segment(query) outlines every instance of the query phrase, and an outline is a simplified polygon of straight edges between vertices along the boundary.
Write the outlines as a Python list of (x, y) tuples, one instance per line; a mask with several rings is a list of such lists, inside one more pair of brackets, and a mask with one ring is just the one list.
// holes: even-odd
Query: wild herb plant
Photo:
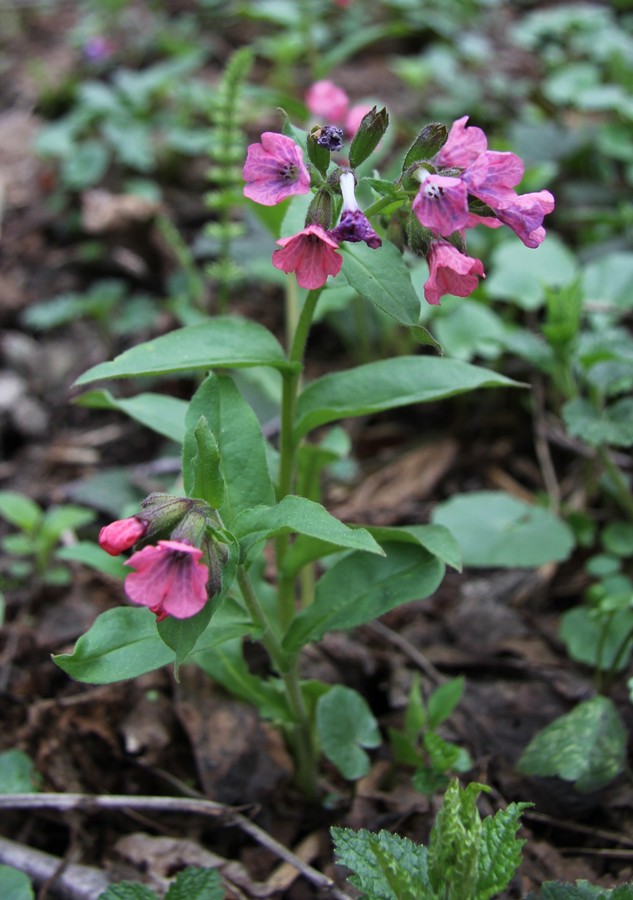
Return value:
[[(200, 373), (205, 375), (189, 404), (179, 401), (184, 429), (181, 484), (174, 494), (155, 493), (146, 498), (137, 514), (104, 527), (100, 547), (114, 557), (133, 548), (124, 588), (133, 604), (106, 611), (77, 643), (74, 652), (55, 659), (71, 676), (87, 682), (108, 682), (132, 677), (170, 663), (194, 663), (281, 728), (295, 757), (297, 785), (310, 797), (317, 797), (321, 753), (349, 780), (369, 771), (368, 750), (381, 743), (377, 722), (365, 699), (350, 688), (301, 678), (302, 648), (328, 633), (366, 623), (401, 604), (430, 595), (440, 585), (446, 565), (460, 566), (456, 544), (444, 526), (364, 527), (339, 521), (310, 496), (328, 459), (323, 427), (347, 418), (445, 398), (481, 387), (517, 387), (510, 379), (491, 371), (433, 354), (384, 359), (306, 381), (304, 367), (314, 313), (330, 278), (342, 277), (352, 289), (410, 331), (421, 344), (438, 347), (420, 323), (420, 303), (404, 256), (386, 235), (397, 235), (414, 255), (426, 257), (429, 272), (423, 287), (426, 302), (437, 305), (444, 293), (467, 297), (484, 274), (483, 262), (466, 254), (465, 231), (478, 225), (508, 226), (527, 247), (538, 247), (546, 237), (542, 222), (555, 204), (549, 191), (516, 194), (524, 167), (515, 153), (488, 151), (485, 133), (462, 117), (449, 128), (436, 122), (423, 128), (405, 153), (395, 182), (373, 175), (360, 178), (374, 199), (363, 211), (356, 197), (357, 169), (371, 158), (389, 127), (388, 111), (374, 107), (362, 118), (342, 162), (343, 129), (325, 122), (306, 133), (285, 120), (284, 133), (266, 132), (249, 147), (244, 167), (245, 195), (260, 206), (277, 242), (272, 265), (289, 276), (286, 303), (286, 348), (263, 325), (234, 316), (218, 316), (129, 349), (113, 361), (96, 366), (78, 380), (81, 385), (104, 379)], [(266, 439), (253, 410), (240, 393), (230, 371), (259, 366), (274, 369), (281, 381), (279, 432), (274, 442)], [(271, 674), (263, 677), (250, 672), (243, 650), (244, 640), (260, 641), (269, 656)], [(160, 397), (145, 393), (132, 414), (164, 431)], [(275, 558), (275, 582), (267, 578), (262, 550), (270, 542)]]

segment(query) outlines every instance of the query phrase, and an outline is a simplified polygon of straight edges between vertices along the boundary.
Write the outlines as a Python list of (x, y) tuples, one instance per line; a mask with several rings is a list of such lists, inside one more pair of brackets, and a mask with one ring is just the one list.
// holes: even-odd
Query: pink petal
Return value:
[(485, 134), (480, 128), (472, 126), (466, 127), (469, 116), (465, 116), (453, 122), (446, 142), (436, 155), (435, 160), (436, 165), (447, 167), (455, 166), (465, 168), (476, 160), (479, 155), (487, 150), (487, 139)]
[(461, 179), (436, 175), (430, 175), (421, 186), (412, 204), (413, 211), (422, 225), (443, 236), (447, 236), (464, 227), (468, 219), (467, 190)]

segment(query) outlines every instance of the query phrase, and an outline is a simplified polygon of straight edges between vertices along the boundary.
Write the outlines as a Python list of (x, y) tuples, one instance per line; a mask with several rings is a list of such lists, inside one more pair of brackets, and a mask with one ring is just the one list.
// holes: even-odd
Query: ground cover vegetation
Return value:
[(633, 440), (633, 202), (633, 16), (625, 3), (506, 4), (497, 0), (239, 2), (129, 3), (122, 0), (51, 1), (3, 8), (1, 16), (0, 211), (2, 216), (0, 385), (1, 669), (4, 732), (0, 752), (0, 894), (13, 897), (194, 898), (246, 897), (489, 898), (632, 898), (629, 739), (633, 690), (633, 497), (630, 450)]

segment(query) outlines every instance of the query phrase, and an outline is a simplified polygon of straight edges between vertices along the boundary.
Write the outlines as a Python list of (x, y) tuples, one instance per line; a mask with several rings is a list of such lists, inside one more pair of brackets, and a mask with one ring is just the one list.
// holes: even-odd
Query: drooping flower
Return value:
[(485, 277), (483, 265), (479, 259), (472, 258), (462, 253), (451, 244), (445, 241), (433, 241), (430, 245), (427, 255), (427, 260), (429, 267), (429, 277), (424, 286), (424, 295), (427, 302), (434, 305), (439, 305), (441, 296), (448, 294), (464, 297), (468, 296), (478, 285), (477, 276)]
[(252, 144), (248, 148), (246, 162), (243, 169), (243, 176), (246, 182), (244, 189), (245, 196), (262, 205), (271, 206), (278, 204), (290, 196), (308, 193), (310, 189), (310, 177), (303, 160), (302, 152), (292, 139), (282, 134), (271, 132), (264, 132), (261, 136), (261, 142)]
[(364, 241), (371, 249), (376, 249), (382, 245), (382, 240), (372, 227), (369, 221), (360, 208), (355, 196), (355, 178), (353, 172), (349, 171), (341, 173), (339, 181), (341, 191), (343, 198), (343, 204), (340, 222), (330, 233), (331, 237), (338, 243), (345, 241), (350, 242), (359, 242)]
[(296, 272), (297, 283), (302, 287), (310, 290), (322, 287), (326, 282), (328, 275), (337, 276), (344, 260), (337, 254), (338, 244), (319, 224), (307, 225), (301, 232), (289, 237), (280, 239), (276, 242), (283, 248), (274, 251), (272, 259), (273, 265), (286, 273)]
[(102, 549), (112, 556), (116, 556), (129, 549), (146, 534), (148, 527), (148, 522), (137, 515), (121, 520), (117, 520), (102, 528), (100, 532), (98, 542)]
[(496, 218), (512, 229), (515, 233), (528, 248), (536, 248), (543, 242), (546, 232), (542, 224), (544, 216), (553, 211), (555, 204), (554, 196), (547, 190), (538, 192), (516, 195), (513, 201), (506, 204), (502, 207), (494, 210)]
[(465, 116), (453, 122), (446, 141), (433, 159), (434, 165), (442, 167), (454, 167), (465, 168), (473, 163), (481, 154), (487, 150), (487, 139), (483, 130), (475, 126), (466, 126), (469, 117)]
[(524, 166), (522, 161), (516, 154), (509, 152), (486, 151), (479, 156), (469, 167), (465, 169), (461, 176), (469, 193), (481, 200), (493, 209), (500, 207), (506, 202), (515, 199), (517, 195), (514, 189), (522, 179), (524, 172)]
[(344, 120), (349, 108), (349, 98), (345, 91), (336, 85), (331, 80), (325, 79), (316, 82), (311, 85), (305, 96), (306, 105), (312, 116), (331, 124), (340, 124)]
[(209, 569), (200, 561), (204, 551), (183, 541), (169, 540), (160, 540), (156, 546), (150, 545), (132, 555), (126, 564), (136, 569), (125, 578), (125, 590), (129, 598), (135, 603), (149, 607), (159, 621), (170, 615), (178, 619), (188, 618), (198, 613), (208, 601), (207, 583), (209, 579)]
[(412, 210), (422, 225), (440, 235), (447, 236), (465, 227), (468, 221), (468, 191), (461, 178), (432, 174), (420, 167), (415, 175), (421, 182), (420, 188), (412, 204)]

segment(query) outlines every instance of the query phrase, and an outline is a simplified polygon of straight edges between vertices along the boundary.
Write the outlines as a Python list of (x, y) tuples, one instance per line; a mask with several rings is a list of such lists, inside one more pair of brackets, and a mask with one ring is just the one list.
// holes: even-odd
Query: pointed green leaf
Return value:
[(195, 646), (198, 640), (207, 627), (211, 618), (214, 607), (212, 603), (207, 603), (197, 614), (185, 619), (177, 619), (171, 616), (157, 623), (157, 629), (161, 638), (170, 649), (174, 651), (175, 657), (175, 673), (177, 677), (179, 667)]
[(359, 366), (354, 369), (324, 376), (311, 383), (301, 394), (298, 401), (295, 434), (298, 439), (320, 425), (348, 417), (358, 416), (418, 403), (431, 402), (483, 387), (519, 387), (523, 385), (495, 372), (457, 360), (419, 356), (404, 356)]
[(36, 502), (29, 497), (18, 492), (8, 491), (0, 491), (0, 516), (13, 525), (29, 533), (33, 533), (41, 522), (43, 515), (43, 511)]
[(337, 861), (355, 873), (348, 879), (353, 886), (362, 891), (364, 896), (373, 900), (434, 900), (435, 896), (429, 883), (427, 869), (427, 848), (408, 839), (383, 830), (376, 834), (363, 829), (356, 831), (349, 828), (332, 827), (330, 831), (334, 842)]
[(461, 552), (456, 540), (448, 529), (441, 525), (410, 525), (398, 527), (392, 526), (368, 526), (367, 529), (378, 542), (382, 543), (388, 541), (393, 541), (419, 544), (447, 565), (461, 572)]
[(257, 505), (272, 505), (276, 498), (267, 466), (265, 444), (259, 423), (252, 409), (243, 398), (229, 376), (210, 375), (198, 389), (188, 408), (186, 422), (188, 429), (196, 426), (203, 415), (218, 446), (221, 471), (225, 486), (224, 500), (220, 508), (220, 513), (226, 526), (231, 527), (233, 519), (239, 512)]
[(242, 512), (233, 523), (233, 531), (244, 549), (248, 550), (256, 543), (274, 536), (291, 533), (296, 533), (310, 536), (335, 547), (369, 552), (384, 556), (384, 551), (365, 528), (351, 528), (333, 516), (321, 505), (305, 498), (289, 495), (282, 499), (279, 504), (271, 507), (256, 507)]
[(178, 873), (165, 896), (165, 900), (222, 900), (226, 896), (219, 871), (215, 869), (190, 866)]
[(420, 318), (420, 301), (412, 283), (410, 273), (398, 249), (391, 242), (385, 242), (379, 249), (371, 249), (364, 242), (344, 245), (342, 274), (352, 288), (401, 324), (408, 326), (417, 326)]
[(509, 884), (521, 861), (522, 848), (526, 840), (516, 838), (516, 832), (520, 824), (520, 816), (523, 810), (532, 806), (532, 803), (511, 803), (506, 809), (500, 810), (493, 816), (487, 816), (483, 821), (479, 850), (477, 883), (475, 895), (476, 900), (487, 900), (504, 890)]
[(182, 328), (127, 350), (112, 361), (100, 364), (90, 369), (77, 380), (76, 385), (86, 384), (96, 380), (190, 372), (218, 368), (236, 368), (266, 365), (283, 370), (290, 367), (281, 345), (267, 329), (256, 323), (236, 317), (216, 317), (211, 321)]
[(473, 886), (476, 882), (478, 858), (482, 825), (476, 805), (476, 799), (483, 786), (472, 782), (463, 789), (455, 779), (448, 787), (433, 827), (429, 843), (429, 878), (434, 888), (440, 895), (444, 894), (455, 900), (473, 900)]
[(156, 893), (147, 886), (137, 882), (125, 881), (121, 881), (107, 888), (107, 890), (99, 896), (99, 900), (158, 900)]
[(183, 400), (168, 395), (145, 392), (128, 399), (115, 398), (108, 390), (93, 390), (81, 395), (76, 401), (78, 405), (95, 408), (118, 410), (161, 435), (178, 443), (183, 443), (185, 432), (184, 423), (187, 403)]
[(526, 775), (557, 776), (565, 780), (574, 782), (577, 789), (581, 791), (597, 790), (610, 782), (624, 769), (626, 758), (627, 732), (616, 707), (610, 699), (602, 696), (597, 696), (578, 705), (569, 713), (557, 719), (535, 736), (521, 756), (517, 765), (518, 770)]
[(205, 500), (214, 509), (219, 509), (222, 505), (224, 498), (224, 482), (221, 469), (220, 453), (216, 440), (209, 427), (208, 421), (204, 416), (200, 416), (196, 425), (186, 436), (183, 448), (183, 462), (182, 469), (185, 492), (188, 497)]
[(353, 551), (332, 566), (318, 582), (314, 602), (296, 616), (283, 642), (285, 649), (292, 653), (307, 643), (319, 640), (328, 631), (352, 628), (372, 620), (401, 604), (428, 596), (438, 587), (445, 572), (442, 563), (417, 544), (391, 543), (385, 546), (386, 558)]
[(364, 698), (354, 690), (337, 684), (319, 698), (316, 709), (316, 723), (318, 736), (324, 753), (329, 760), (334, 763), (344, 777), (349, 780), (355, 780), (368, 774), (370, 763), (369, 757), (362, 748), (373, 748), (380, 745), (381, 738), (377, 722)]
[(443, 683), (434, 690), (427, 701), (427, 708), (429, 727), (434, 730), (449, 717), (461, 699), (465, 684), (464, 676), (460, 676)]

